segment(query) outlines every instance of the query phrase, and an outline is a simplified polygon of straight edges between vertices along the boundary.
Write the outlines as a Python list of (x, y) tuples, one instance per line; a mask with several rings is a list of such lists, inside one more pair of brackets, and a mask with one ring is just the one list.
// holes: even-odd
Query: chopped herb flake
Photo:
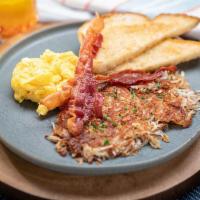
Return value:
[(137, 112), (137, 108), (135, 106), (132, 110), (133, 113), (136, 113)]
[(104, 113), (103, 118), (106, 120), (110, 119), (109, 118), (109, 116), (105, 114)]
[(91, 123), (91, 127), (92, 125), (93, 129), (97, 130), (98, 127), (96, 123), (92, 122)]
[(109, 145), (110, 143), (108, 139), (105, 139), (104, 141), (104, 145)]
[(99, 125), (99, 128), (107, 128), (107, 126), (104, 121), (101, 121)]
[(147, 88), (142, 88), (142, 92), (145, 93), (149, 93), (151, 91)]
[(132, 99), (136, 97), (136, 95), (133, 89), (130, 89), (130, 91)]
[(119, 98), (118, 97), (117, 89), (115, 88), (114, 88), (112, 93), (110, 93), (110, 96), (114, 98), (115, 99)]
[(113, 127), (117, 127), (117, 123), (113, 121), (111, 122)]
[(160, 82), (157, 82), (156, 84), (156, 88), (159, 89), (161, 88), (161, 86)]
[(62, 149), (63, 148), (67, 146), (65, 144), (61, 144)]
[(118, 115), (121, 119), (123, 117), (121, 113)]
[(117, 123), (113, 121), (112, 120), (108, 115), (103, 115), (103, 118), (108, 121), (111, 122), (112, 126), (115, 127), (117, 126)]
[(157, 97), (160, 99), (163, 99), (164, 95), (163, 93), (159, 93), (158, 95), (157, 93)]
[(128, 106), (124, 106), (126, 107), (123, 109), (127, 111), (128, 110)]

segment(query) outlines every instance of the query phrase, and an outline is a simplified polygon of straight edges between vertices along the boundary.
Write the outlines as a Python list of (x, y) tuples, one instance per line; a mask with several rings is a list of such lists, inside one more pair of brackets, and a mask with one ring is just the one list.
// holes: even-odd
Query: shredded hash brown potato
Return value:
[(47, 139), (55, 143), (57, 152), (63, 156), (70, 154), (81, 162), (85, 161), (91, 163), (95, 161), (101, 162), (103, 160), (113, 158), (119, 156), (128, 156), (133, 155), (146, 144), (150, 144), (151, 148), (160, 148), (160, 141), (169, 142), (168, 136), (163, 132), (170, 122), (171, 123), (184, 127), (188, 127), (192, 122), (192, 117), (200, 107), (200, 93), (192, 90), (184, 77), (184, 73), (174, 73), (165, 71), (163, 76), (155, 81), (142, 85), (134, 85), (129, 88), (117, 86), (110, 86), (101, 91), (104, 98), (103, 109), (103, 119), (93, 118), (89, 123), (85, 124), (83, 133), (79, 136), (73, 137), (69, 134), (62, 124), (62, 115), (65, 114), (61, 112), (58, 116), (55, 124), (53, 124), (53, 131), (51, 135), (47, 136)]

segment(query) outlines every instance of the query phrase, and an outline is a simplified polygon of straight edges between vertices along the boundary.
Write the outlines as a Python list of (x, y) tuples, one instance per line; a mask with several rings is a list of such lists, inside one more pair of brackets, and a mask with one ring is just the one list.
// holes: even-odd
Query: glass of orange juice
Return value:
[(27, 30), (35, 25), (37, 21), (36, 4), (35, 0), (0, 0), (0, 35), (3, 37), (8, 37), (18, 33), (27, 31)]

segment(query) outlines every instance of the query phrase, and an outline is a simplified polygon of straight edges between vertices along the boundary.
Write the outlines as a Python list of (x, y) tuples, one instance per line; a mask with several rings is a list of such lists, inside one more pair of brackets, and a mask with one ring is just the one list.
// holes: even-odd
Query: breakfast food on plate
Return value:
[[(119, 156), (127, 156), (135, 154), (142, 147), (147, 144), (149, 144), (154, 148), (160, 148), (160, 139), (166, 142), (169, 142), (169, 138), (163, 131), (169, 123), (177, 124), (183, 127), (188, 127), (191, 123), (192, 117), (199, 107), (200, 95), (189, 88), (189, 85), (185, 79), (181, 74), (175, 72), (177, 68), (173, 67), (163, 69), (163, 71), (153, 73), (148, 75), (144, 73), (137, 85), (129, 85), (129, 88), (113, 84), (109, 85), (100, 91), (103, 97), (102, 113), (103, 117), (101, 118), (94, 116), (91, 119), (84, 127), (80, 134), (76, 135), (76, 137), (68, 132), (66, 125), (67, 109), (63, 109), (58, 116), (51, 135), (46, 137), (51, 141), (56, 143), (56, 150), (62, 155), (69, 153), (74, 157), (79, 158), (80, 162), (85, 161), (89, 162), (102, 160)], [(133, 77), (137, 79), (139, 77), (137, 73)], [(118, 79), (123, 80), (122, 75)]]
[(62, 120), (64, 120), (64, 125), (67, 129), (69, 133), (75, 136), (80, 135), (84, 128), (84, 124), (88, 122), (92, 117), (94, 115), (98, 117), (102, 117), (101, 107), (103, 99), (102, 95), (98, 92), (97, 87), (97, 82), (93, 73), (92, 74), (93, 60), (102, 44), (103, 38), (101, 32), (103, 28), (104, 23), (102, 18), (97, 16), (92, 22), (92, 26), (88, 30), (83, 44), (80, 49), (79, 55), (79, 59), (76, 67), (75, 80), (74, 84), (72, 88), (71, 97), (69, 98), (68, 107), (63, 109), (61, 123), (63, 123)]
[(199, 22), (199, 18), (192, 17), (185, 15), (163, 14), (158, 16), (152, 20), (146, 20), (140, 24), (132, 25), (121, 25), (111, 26), (107, 25), (104, 30), (103, 28), (102, 34), (104, 39), (102, 45), (102, 47), (95, 58), (94, 63), (93, 69), (95, 73), (99, 73), (106, 74), (106, 72), (112, 70), (118, 65), (123, 63), (139, 55), (148, 49), (157, 44), (163, 40), (170, 37), (175, 37), (187, 32), (196, 26)]
[(39, 58), (23, 58), (16, 66), (13, 72), (11, 83), (11, 85), (14, 91), (14, 96), (17, 101), (21, 103), (24, 100), (30, 100), (38, 103), (47, 96), (60, 90), (62, 86), (63, 82), (74, 78), (75, 67), (77, 62), (77, 57), (72, 52), (56, 53), (47, 49)]
[[(148, 143), (154, 148), (159, 148), (160, 144), (159, 140), (161, 139), (166, 142), (169, 141), (168, 136), (162, 131), (170, 122), (187, 128), (192, 123), (192, 117), (196, 112), (199, 107), (200, 94), (190, 89), (188, 82), (185, 80), (184, 75), (176, 72), (176, 66), (163, 67), (152, 73), (137, 71), (127, 70), (107, 76), (96, 76), (92, 75), (92, 62), (101, 46), (103, 41), (101, 37), (95, 32), (94, 21), (92, 21), (81, 47), (75, 80), (75, 84), (72, 88), (72, 97), (70, 97), (68, 103), (63, 107), (58, 115), (51, 134), (46, 138), (56, 144), (56, 150), (62, 155), (70, 154), (81, 162), (84, 161), (89, 162), (98, 161), (119, 156), (126, 156), (135, 154), (141, 148)], [(90, 42), (94, 39), (92, 44)]]
[[(170, 123), (186, 128), (192, 124), (192, 118), (200, 108), (200, 92), (192, 90), (183, 73), (178, 71), (175, 65), (187, 61), (200, 57), (200, 42), (188, 40), (169, 38), (178, 36), (190, 30), (199, 23), (199, 19), (185, 15), (167, 14), (160, 15), (152, 20), (143, 15), (128, 13), (116, 13), (99, 16), (82, 26), (77, 33), (81, 44), (78, 58), (72, 53), (57, 54), (47, 51), (38, 59), (25, 59), (19, 63), (13, 73), (12, 86), (15, 91), (15, 98), (19, 101), (29, 99), (39, 103), (37, 111), (40, 115), (44, 115), (49, 111), (59, 107), (60, 111), (53, 126), (52, 134), (45, 136), (50, 141), (55, 143), (57, 152), (63, 156), (69, 154), (80, 162), (86, 161), (90, 163), (116, 157), (133, 155), (146, 144), (150, 144), (154, 148), (160, 148), (160, 141), (169, 142), (169, 138), (164, 132)], [(50, 91), (46, 89), (54, 87)], [(42, 60), (45, 56), (46, 61)]]
[(150, 71), (155, 70), (162, 66), (167, 66), (173, 64), (175, 65), (184, 62), (195, 59), (200, 57), (200, 43), (199, 41), (195, 41), (178, 39), (168, 39), (153, 47), (137, 57), (118, 66), (109, 72), (111, 74), (115, 72), (119, 72), (125, 70), (139, 70)]
[[(150, 70), (155, 69), (163, 65), (172, 64), (176, 64), (193, 59), (199, 57), (200, 53), (198, 50), (199, 46), (199, 42), (190, 41), (186, 41), (178, 42), (177, 39), (169, 39), (166, 41), (160, 42), (157, 46), (150, 49), (151, 54), (155, 55), (153, 50), (155, 47), (155, 50), (162, 49), (163, 51), (167, 51), (164, 55), (156, 55), (160, 58), (152, 59), (153, 63), (149, 62), (149, 65), (146, 59), (150, 57), (145, 52), (138, 57), (138, 61), (145, 65), (137, 67), (137, 70)], [(182, 25), (183, 21), (188, 22), (181, 28), (184, 28), (184, 31), (189, 30), (189, 27), (192, 27), (198, 24), (199, 21), (198, 18), (191, 17), (184, 15), (161, 15), (152, 21), (145, 16), (140, 14), (126, 13), (117, 13), (113, 14), (106, 14), (102, 17), (104, 21), (104, 27), (102, 31), (103, 37), (106, 30), (116, 28), (118, 29), (123, 28), (133, 28), (133, 32), (138, 27), (144, 26), (147, 24), (156, 22), (165, 24), (165, 27), (172, 23), (174, 26), (174, 21)], [(69, 97), (70, 87), (67, 86), (71, 84), (66, 84), (66, 89), (59, 93), (48, 96), (40, 102), (39, 109), (37, 110), (45, 110), (45, 112), (38, 112), (42, 115), (49, 111), (54, 109), (62, 105), (64, 100), (66, 100), (66, 97)], [(134, 67), (131, 63), (134, 58), (129, 61), (127, 61), (109, 71), (103, 72), (108, 74), (116, 71), (120, 71), (126, 67), (130, 63), (127, 69), (134, 69)], [(91, 25), (91, 22), (88, 22), (79, 28), (78, 35), (81, 42), (85, 37), (85, 33), (89, 25)], [(187, 44), (187, 49), (190, 45), (190, 51), (183, 51), (179, 55), (181, 47), (186, 47)], [(137, 43), (139, 47), (141, 44), (139, 43), (143, 41), (138, 36), (138, 41), (134, 42), (133, 47)], [(104, 70), (106, 68), (102, 65), (97, 66), (99, 72)], [(110, 51), (109, 46), (107, 47), (104, 45), (100, 50), (103, 48), (104, 51)], [(114, 46), (116, 41), (112, 39), (110, 38), (111, 46)], [(140, 61), (139, 57), (141, 57), (144, 56), (143, 62)], [(93, 72), (97, 72), (95, 69), (95, 60), (94, 63)], [(169, 53), (173, 50), (168, 50), (169, 48), (174, 49), (174, 53)], [(106, 40), (104, 36), (103, 42), (102, 45), (105, 44)], [(108, 60), (108, 56), (105, 56), (104, 60)], [(169, 44), (170, 42), (170, 47), (165, 47)], [(131, 36), (129, 34), (127, 41)], [(166, 54), (169, 58), (165, 58)], [(144, 32), (147, 31), (143, 29), (142, 31)], [(119, 35), (118, 38), (122, 38)], [(110, 59), (113, 56), (109, 56)], [(123, 48), (119, 47), (123, 50)]]

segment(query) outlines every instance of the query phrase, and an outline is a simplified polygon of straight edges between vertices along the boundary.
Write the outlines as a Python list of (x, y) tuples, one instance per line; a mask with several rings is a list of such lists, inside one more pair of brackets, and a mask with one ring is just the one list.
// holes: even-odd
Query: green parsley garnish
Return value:
[(98, 127), (96, 123), (95, 122), (91, 122), (91, 127), (92, 125), (93, 129), (97, 130)]
[(99, 128), (104, 129), (102, 128), (107, 128), (107, 126), (104, 121), (101, 121), (99, 125)]
[(110, 119), (109, 118), (109, 116), (105, 114), (104, 113), (103, 118), (106, 120)]
[(112, 93), (110, 93), (110, 96), (114, 98), (115, 99), (119, 98), (118, 97), (117, 89), (115, 88), (114, 88)]
[(121, 119), (123, 117), (121, 113), (118, 114), (118, 115)]
[(62, 146), (63, 148), (67, 146), (65, 144), (61, 144), (61, 148)]
[(109, 145), (110, 143), (108, 139), (105, 139), (104, 141), (104, 145)]
[(117, 127), (117, 123), (113, 121), (111, 121), (113, 127)]
[(158, 95), (157, 93), (157, 97), (160, 99), (163, 99), (164, 95), (163, 93), (159, 93)]
[(156, 84), (156, 88), (159, 89), (161, 88), (161, 86), (160, 82), (157, 82)]
[(133, 89), (130, 89), (130, 91), (132, 99), (136, 97), (136, 95)]
[(143, 96), (141, 96), (141, 99), (144, 100), (146, 98)]
[(113, 121), (112, 120), (108, 115), (103, 115), (103, 118), (108, 121), (111, 122), (112, 126), (115, 127), (117, 126), (117, 123)]
[(135, 106), (132, 110), (133, 113), (136, 113), (137, 112), (137, 108)]
[(147, 88), (142, 88), (141, 92), (142, 91), (144, 93), (149, 93), (151, 91)]
[(125, 106), (124, 110), (127, 111), (128, 110), (128, 106)]

